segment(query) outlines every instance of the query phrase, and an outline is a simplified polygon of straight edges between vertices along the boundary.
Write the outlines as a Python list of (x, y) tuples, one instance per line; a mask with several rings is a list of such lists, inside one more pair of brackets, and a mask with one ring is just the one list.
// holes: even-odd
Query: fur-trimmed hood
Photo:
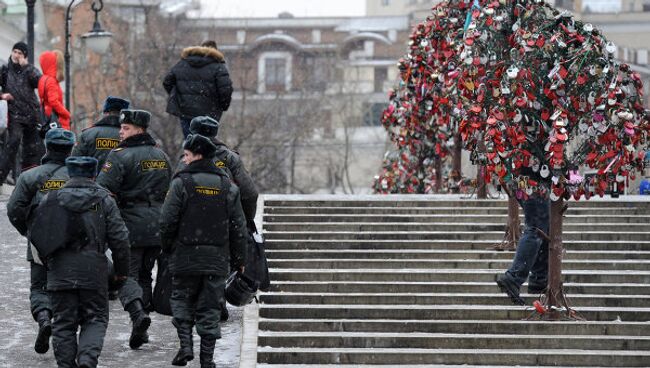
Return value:
[(224, 56), (219, 50), (208, 47), (194, 46), (183, 49), (181, 56), (182, 59), (187, 59), (192, 56), (206, 57), (211, 58), (219, 62), (224, 62), (225, 60)]
[(41, 54), (39, 60), (43, 74), (55, 78), (58, 82), (62, 82), (64, 79), (64, 56), (62, 52), (58, 50), (51, 51), (46, 51)]

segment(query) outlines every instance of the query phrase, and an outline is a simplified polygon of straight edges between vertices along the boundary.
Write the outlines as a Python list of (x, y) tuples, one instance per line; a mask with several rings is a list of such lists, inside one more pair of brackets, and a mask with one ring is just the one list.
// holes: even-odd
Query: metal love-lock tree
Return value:
[[(461, 101), (457, 86), (461, 65), (459, 65), (458, 52), (464, 29), (463, 23), (471, 6), (462, 1), (450, 0), (438, 4), (432, 10), (432, 15), (424, 22), (417, 25), (410, 38), (408, 54), (399, 61), (400, 77), (399, 87), (389, 93), (390, 103), (383, 115), (382, 123), (395, 147), (386, 154), (381, 174), (375, 177), (374, 188), (375, 193), (430, 193), (440, 191), (441, 175), (441, 160), (450, 154), (450, 147), (454, 145), (460, 148), (459, 139), (453, 139), (457, 135)], [(460, 171), (460, 151), (456, 160), (456, 169)]]
[[(549, 234), (542, 234), (549, 239), (549, 276), (543, 311), (544, 318), (555, 319), (575, 316), (566, 299), (562, 286), (562, 217), (570, 197), (588, 199), (593, 194), (603, 196), (609, 186), (620, 184), (642, 167), (649, 127), (647, 111), (643, 108), (640, 77), (625, 64), (618, 63), (614, 58), (616, 47), (591, 25), (575, 21), (569, 13), (561, 12), (542, 2), (515, 1), (511, 2), (491, 2), (476, 7), (471, 16), (472, 27), (468, 27), (465, 55), (478, 55), (506, 44), (509, 49), (503, 59), (491, 63), (480, 79), (485, 87), (485, 94), (499, 101), (490, 111), (482, 107), (478, 98), (483, 92), (477, 91), (469, 103), (470, 108), (461, 125), (461, 132), (467, 148), (477, 151), (480, 145), (486, 145), (486, 154), (480, 158), (486, 162), (488, 175), (497, 175), (518, 199), (526, 199), (530, 196), (539, 196), (551, 199)], [(577, 173), (582, 166), (597, 169), (597, 174), (587, 180)]]

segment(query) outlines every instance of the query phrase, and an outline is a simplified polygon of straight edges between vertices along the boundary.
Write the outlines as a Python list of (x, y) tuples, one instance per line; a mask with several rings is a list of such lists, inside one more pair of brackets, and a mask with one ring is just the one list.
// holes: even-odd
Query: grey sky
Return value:
[(275, 17), (283, 11), (287, 11), (298, 17), (311, 16), (359, 16), (365, 14), (365, 0), (201, 0), (203, 9), (198, 15), (202, 17)]

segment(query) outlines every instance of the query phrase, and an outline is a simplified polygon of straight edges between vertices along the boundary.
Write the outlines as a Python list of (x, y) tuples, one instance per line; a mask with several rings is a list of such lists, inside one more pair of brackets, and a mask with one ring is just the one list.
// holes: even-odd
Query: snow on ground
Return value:
[[(29, 307), (29, 263), (25, 260), (26, 250), (26, 241), (9, 223), (6, 212), (7, 195), (1, 195), (0, 200), (0, 368), (26, 367), (33, 368), (54, 368), (56, 364), (51, 348), (44, 356), (34, 352), (33, 345), (38, 329), (30, 314)], [(171, 361), (178, 348), (178, 340), (170, 317), (151, 313), (152, 323), (150, 330), (150, 343), (135, 351), (128, 348), (128, 339), (130, 332), (130, 325), (127, 313), (123, 311), (119, 301), (110, 301), (110, 320), (102, 354), (99, 361), (99, 367), (109, 368), (126, 367), (148, 368), (171, 367)], [(238, 367), (243, 308), (229, 306), (230, 319), (222, 325), (222, 339), (218, 341), (215, 353), (215, 361), (218, 367)], [(195, 360), (188, 364), (189, 368), (200, 366), (198, 359), (199, 339), (195, 333)]]

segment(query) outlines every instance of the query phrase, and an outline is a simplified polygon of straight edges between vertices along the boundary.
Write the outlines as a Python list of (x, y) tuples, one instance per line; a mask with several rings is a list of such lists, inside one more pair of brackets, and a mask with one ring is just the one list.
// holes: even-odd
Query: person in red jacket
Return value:
[(38, 92), (45, 111), (45, 116), (50, 117), (53, 111), (57, 115), (62, 128), (70, 131), (70, 113), (65, 107), (63, 103), (63, 93), (59, 83), (64, 80), (64, 58), (62, 52), (58, 50), (43, 52), (40, 56), (39, 60), (43, 74), (38, 85)]

